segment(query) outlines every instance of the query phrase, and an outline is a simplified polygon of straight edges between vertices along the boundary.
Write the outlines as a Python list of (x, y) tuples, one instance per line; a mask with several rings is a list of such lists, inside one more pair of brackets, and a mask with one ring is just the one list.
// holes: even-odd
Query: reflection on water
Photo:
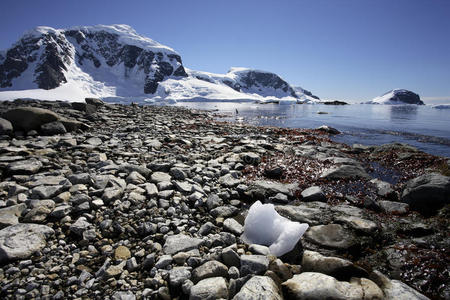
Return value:
[[(180, 103), (176, 105), (200, 109), (216, 110), (220, 113), (227, 116), (222, 120), (233, 121), (240, 121), (255, 125), (266, 126), (276, 126), (292, 128), (316, 128), (325, 124), (336, 128), (345, 134), (336, 136), (335, 140), (349, 144), (358, 143), (370, 145), (397, 142), (408, 143), (428, 153), (450, 157), (450, 111), (434, 109), (428, 106), (417, 106), (361, 105), (357, 104), (342, 106), (312, 105), (285, 105), (269, 104), (263, 105), (251, 103), (214, 103), (193, 102), (189, 103)], [(326, 112), (326, 114), (318, 114), (318, 112)]]
[(404, 105), (401, 106), (388, 106), (390, 109), (390, 120), (394, 122), (400, 120), (408, 120), (408, 121), (417, 119), (418, 106), (407, 105), (403, 106)]

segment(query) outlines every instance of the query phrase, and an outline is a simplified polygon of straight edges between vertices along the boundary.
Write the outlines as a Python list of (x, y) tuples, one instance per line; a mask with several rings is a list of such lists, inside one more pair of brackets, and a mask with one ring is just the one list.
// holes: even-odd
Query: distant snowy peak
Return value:
[(194, 78), (212, 83), (228, 86), (237, 92), (248, 94), (255, 94), (266, 97), (273, 97), (277, 98), (290, 97), (296, 99), (300, 98), (289, 84), (276, 74), (270, 72), (245, 68), (232, 67), (226, 74), (217, 74), (205, 72), (189, 70), (188, 74)]
[(85, 77), (83, 73), (89, 74), (93, 81), (103, 82), (107, 85), (116, 86), (119, 81), (124, 89), (132, 86), (133, 88), (140, 87), (140, 93), (155, 93), (159, 82), (170, 76), (187, 77), (180, 57), (173, 49), (162, 45), (148, 38), (140, 36), (130, 27), (126, 25), (99, 25), (88, 27), (76, 27), (69, 29), (56, 29), (48, 27), (38, 27), (28, 32), (0, 57), (0, 87), (14, 89), (53, 89), (69, 81), (81, 77)]
[(97, 97), (126, 102), (133, 101), (251, 101), (267, 102), (310, 103), (316, 101), (315, 97), (309, 92), (300, 88), (294, 88), (279, 76), (270, 72), (246, 68), (232, 68), (224, 75), (185, 69), (179, 54), (172, 49), (146, 37), (140, 35), (128, 25), (98, 25), (96, 26), (82, 26), (65, 29), (57, 29), (43, 26), (37, 27), (24, 34), (22, 38), (6, 51), (0, 51), (0, 100), (11, 99), (15, 97), (27, 98), (64, 99), (72, 101), (81, 101), (85, 97)]
[(423, 101), (421, 101), (419, 95), (411, 91), (403, 89), (395, 89), (386, 93), (381, 96), (375, 98), (371, 101), (367, 103), (372, 104), (381, 104), (396, 105), (409, 104), (424, 105)]

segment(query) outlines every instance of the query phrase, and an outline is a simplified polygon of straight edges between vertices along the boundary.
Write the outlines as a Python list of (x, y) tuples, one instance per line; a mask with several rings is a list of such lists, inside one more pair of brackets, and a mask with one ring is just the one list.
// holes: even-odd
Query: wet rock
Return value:
[(241, 153), (240, 155), (241, 159), (244, 164), (258, 165), (261, 161), (261, 159), (259, 155), (255, 153), (251, 152), (247, 152), (249, 153)]
[(367, 234), (371, 234), (375, 232), (378, 228), (377, 224), (375, 222), (361, 218), (352, 216), (340, 216), (335, 218), (335, 222), (340, 222), (346, 224), (353, 229), (359, 232), (361, 232)]
[(283, 177), (284, 175), (284, 170), (282, 167), (278, 166), (270, 168), (268, 168), (264, 169), (264, 174), (267, 178), (274, 179), (279, 179)]
[(330, 224), (326, 225), (321, 225), (310, 227), (308, 231), (306, 232), (305, 237), (312, 242), (321, 246), (337, 249), (349, 249), (355, 245), (355, 238), (353, 234), (338, 224)]
[(244, 285), (240, 290), (233, 298), (233, 300), (242, 300), (261, 299), (265, 299), (280, 300), (284, 299), (278, 286), (270, 277), (264, 276), (254, 276), (244, 284)]
[(356, 266), (351, 262), (347, 260), (341, 258), (335, 257), (328, 257), (324, 256), (317, 252), (305, 250), (303, 254), (302, 262), (301, 263), (303, 271), (308, 272), (316, 272), (326, 274), (334, 277), (340, 280), (347, 280), (353, 277), (368, 277), (367, 271), (361, 268)]
[(241, 180), (237, 178), (236, 178), (231, 174), (227, 174), (219, 178), (219, 182), (222, 186), (230, 188), (234, 187), (240, 184), (241, 182)]
[(223, 249), (222, 252), (221, 257), (222, 255), (222, 261), (229, 267), (233, 266), (238, 267), (240, 266), (240, 256), (237, 254), (236, 249), (236, 245), (232, 245)]
[(54, 234), (54, 230), (46, 225), (30, 224), (16, 224), (0, 230), (0, 262), (2, 263), (17, 259), (22, 259), (30, 257), (33, 253), (42, 249), (46, 246), (47, 239)]
[(320, 177), (323, 178), (331, 180), (344, 179), (356, 178), (369, 179), (371, 178), (369, 174), (361, 167), (360, 166), (348, 165), (340, 165), (342, 166), (333, 167), (326, 170), (322, 173)]
[(373, 184), (374, 184), (377, 190), (377, 194), (382, 197), (387, 198), (385, 199), (397, 200), (397, 195), (392, 187), (392, 185), (386, 182), (382, 181), (378, 179), (373, 179), (369, 182)]
[(179, 252), (183, 252), (197, 248), (202, 244), (203, 240), (197, 238), (193, 238), (183, 234), (180, 234), (176, 235), (168, 236), (165, 242), (163, 249), (164, 253), (167, 254), (171, 255), (175, 254)]
[(409, 204), (410, 208), (425, 215), (431, 215), (436, 213), (438, 209), (442, 208), (445, 205), (450, 204), (450, 177), (435, 173), (423, 175), (409, 181), (402, 193), (402, 201)]
[(212, 277), (227, 277), (228, 275), (228, 268), (222, 263), (218, 261), (214, 260), (205, 263), (193, 270), (192, 275), (192, 281), (195, 283), (203, 279), (209, 278)]
[(277, 205), (275, 208), (278, 213), (284, 216), (289, 218), (290, 220), (303, 223), (307, 223), (311, 225), (317, 225), (331, 222), (332, 218), (332, 214), (330, 210), (330, 206), (328, 204), (321, 202), (309, 202), (307, 203), (302, 203), (298, 206), (288, 205)]
[(363, 299), (363, 292), (361, 287), (355, 284), (351, 284), (347, 282), (339, 281), (332, 277), (324, 274), (312, 272), (304, 272), (293, 277), (282, 284), (283, 290), (288, 299), (293, 299), (304, 300), (309, 299), (313, 300), (326, 299), (359, 300)]
[(302, 191), (301, 195), (303, 201), (308, 201), (306, 202), (315, 201), (326, 202), (327, 200), (325, 195), (319, 186), (312, 186)]
[(331, 134), (340, 134), (340, 131), (332, 127), (325, 125), (323, 125), (315, 129), (317, 130), (325, 132)]
[(220, 277), (215, 277), (211, 278), (203, 279), (195, 285), (191, 287), (189, 299), (192, 300), (202, 300), (209, 299), (207, 300), (220, 299), (228, 299), (229, 294), (228, 291), (227, 284), (224, 278)]
[(407, 213), (409, 210), (409, 205), (405, 203), (382, 200), (383, 201), (378, 201), (378, 203), (382, 210), (387, 213), (396, 214), (402, 215)]

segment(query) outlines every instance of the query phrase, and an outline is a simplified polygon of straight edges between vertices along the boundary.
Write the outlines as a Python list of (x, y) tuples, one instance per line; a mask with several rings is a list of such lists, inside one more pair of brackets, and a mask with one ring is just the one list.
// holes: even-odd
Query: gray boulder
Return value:
[(273, 280), (273, 279), (267, 276), (255, 276), (246, 282), (239, 292), (233, 298), (233, 300), (246, 300), (261, 299), (282, 300), (283, 297), (279, 288), (277, 284)]
[(1, 118), (0, 119), (0, 135), (8, 135), (12, 134), (13, 130), (13, 127), (11, 122), (5, 119)]
[(409, 181), (402, 193), (402, 201), (409, 204), (410, 208), (425, 215), (430, 215), (435, 214), (437, 210), (450, 203), (450, 177), (435, 173), (430, 173), (418, 177)]
[(347, 260), (341, 258), (335, 257), (328, 257), (324, 256), (317, 252), (305, 250), (303, 254), (302, 263), (302, 270), (306, 272), (316, 272), (326, 274), (334, 277), (340, 280), (347, 280), (353, 277), (367, 277), (367, 272), (363, 269), (354, 265), (353, 263)]
[(18, 224), (18, 219), (26, 208), (26, 204), (22, 203), (21, 204), (15, 205), (0, 209), (0, 229), (1, 229), (8, 226)]
[(169, 236), (166, 239), (163, 249), (163, 253), (171, 255), (184, 251), (183, 252), (198, 248), (203, 242), (203, 240), (202, 239), (194, 238), (191, 237), (183, 234), (179, 234), (175, 235)]
[(31, 130), (39, 130), (42, 125), (48, 123), (56, 121), (60, 119), (59, 115), (49, 110), (40, 108), (32, 107), (19, 107), (9, 110), (3, 114), (3, 118), (11, 122), (15, 130), (19, 130), (27, 132)]
[(326, 202), (327, 200), (325, 195), (319, 186), (313, 186), (306, 189), (301, 193), (302, 199), (304, 201), (317, 201)]
[(226, 281), (223, 277), (215, 277), (211, 278), (203, 279), (195, 285), (191, 287), (190, 291), (189, 300), (207, 300), (224, 299), (228, 299), (229, 294)]
[(330, 224), (326, 225), (321, 225), (310, 227), (308, 231), (306, 232), (305, 237), (310, 241), (321, 246), (327, 247), (335, 249), (346, 249), (350, 248), (355, 245), (355, 239), (354, 235), (339, 224)]
[(277, 182), (261, 180), (253, 181), (249, 186), (245, 193), (249, 197), (258, 200), (264, 200), (279, 193), (284, 194), (292, 198), (294, 194), (298, 189), (298, 184), (294, 183), (290, 184), (285, 184)]
[(364, 298), (363, 290), (360, 285), (352, 284), (348, 282), (339, 281), (332, 277), (324, 274), (312, 272), (304, 272), (293, 277), (282, 284), (283, 289), (288, 299), (309, 300), (321, 300), (325, 299), (348, 300), (357, 300), (366, 299)]
[(59, 121), (56, 121), (48, 123), (42, 125), (41, 128), (41, 133), (44, 135), (50, 135), (61, 134), (65, 134), (67, 131), (64, 125)]
[(227, 277), (228, 275), (228, 268), (222, 263), (218, 261), (214, 260), (205, 263), (195, 269), (192, 273), (192, 281), (195, 283), (199, 281), (207, 278), (216, 277)]
[(340, 165), (342, 166), (333, 167), (326, 170), (322, 173), (320, 177), (327, 179), (344, 179), (357, 178), (368, 179), (372, 178), (370, 176), (362, 167), (353, 165)]
[(30, 257), (34, 253), (43, 249), (46, 245), (46, 240), (54, 234), (54, 230), (48, 226), (35, 224), (16, 224), (0, 230), (0, 263), (2, 263), (17, 259), (22, 259)]
[(18, 161), (13, 162), (7, 165), (6, 169), (8, 174), (19, 175), (28, 175), (36, 173), (42, 168), (43, 164), (38, 160), (34, 158), (30, 158), (30, 159)]
[(241, 276), (244, 276), (250, 274), (262, 275), (263, 274), (267, 271), (269, 264), (269, 260), (266, 256), (262, 255), (242, 255), (241, 257), (240, 270)]

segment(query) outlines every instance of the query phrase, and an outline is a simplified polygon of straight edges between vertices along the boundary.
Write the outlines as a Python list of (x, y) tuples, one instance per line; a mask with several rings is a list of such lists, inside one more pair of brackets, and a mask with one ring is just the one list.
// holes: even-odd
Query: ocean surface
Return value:
[(327, 125), (337, 129), (343, 133), (335, 136), (333, 140), (351, 145), (356, 143), (367, 145), (377, 145), (396, 142), (409, 144), (428, 153), (446, 157), (450, 157), (450, 109), (437, 109), (430, 106), (422, 106), (406, 105), (402, 106), (382, 105), (356, 104), (341, 106), (332, 106), (320, 104), (314, 105), (290, 105), (243, 103), (215, 102), (189, 102), (174, 104), (178, 106), (216, 111), (222, 115), (221, 120), (236, 122), (243, 122), (255, 125), (266, 126), (276, 126), (290, 128), (316, 128), (322, 125)]

